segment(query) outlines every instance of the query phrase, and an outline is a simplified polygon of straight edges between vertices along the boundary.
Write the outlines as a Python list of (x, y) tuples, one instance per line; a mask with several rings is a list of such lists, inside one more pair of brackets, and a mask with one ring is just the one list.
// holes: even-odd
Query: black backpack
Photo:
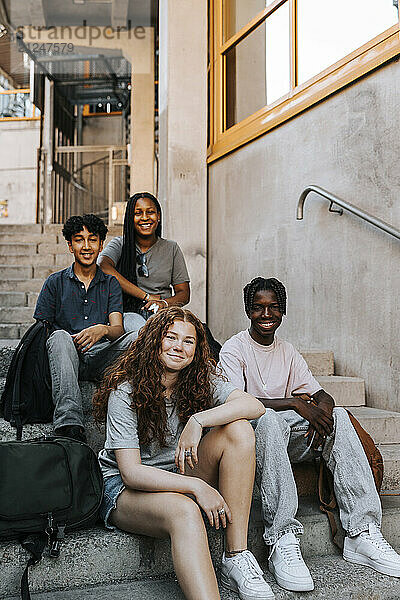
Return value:
[(103, 493), (103, 479), (96, 455), (88, 445), (69, 438), (55, 436), (26, 441), (0, 442), (0, 539), (20, 539), (22, 545), (31, 555), (21, 581), (21, 596), (23, 600), (29, 600), (28, 570), (30, 566), (40, 561), (44, 548), (48, 544), (50, 557), (57, 557), (65, 533), (95, 524)]
[(17, 440), (22, 438), (22, 426), (27, 423), (46, 423), (52, 421), (54, 408), (51, 391), (51, 379), (46, 348), (46, 341), (54, 329), (50, 324), (44, 321), (37, 321), (26, 332), (14, 352), (7, 375), (5, 387), (1, 399), (0, 405), (5, 420), (9, 421), (11, 425), (17, 428)]

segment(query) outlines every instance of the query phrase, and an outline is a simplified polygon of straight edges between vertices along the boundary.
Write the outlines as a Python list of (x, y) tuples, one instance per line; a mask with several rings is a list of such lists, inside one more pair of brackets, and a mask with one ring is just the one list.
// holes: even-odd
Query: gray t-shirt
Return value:
[[(140, 446), (137, 430), (137, 412), (131, 408), (131, 387), (128, 382), (124, 382), (115, 390), (111, 392), (109, 397), (106, 427), (106, 439), (104, 449), (99, 452), (99, 460), (104, 478), (110, 477), (119, 473), (114, 450), (119, 449), (140, 449), (142, 464), (153, 466), (170, 471), (174, 470), (175, 465), (174, 460), (175, 450), (184, 426), (179, 420), (174, 402), (166, 401), (168, 433), (166, 439), (167, 447), (160, 447), (157, 441), (153, 441), (148, 445)], [(212, 382), (212, 390), (213, 406), (224, 404), (229, 395), (236, 389), (234, 385), (220, 377), (215, 377)]]
[[(152, 294), (160, 294), (163, 299), (171, 296), (171, 286), (190, 281), (184, 257), (180, 248), (175, 241), (168, 240), (158, 237), (156, 243), (145, 253), (149, 276), (144, 277), (137, 274), (138, 264), (136, 270), (138, 287), (147, 293)], [(123, 237), (121, 236), (112, 239), (103, 250), (98, 257), (105, 256), (111, 259), (116, 267), (121, 256), (123, 243)], [(139, 248), (136, 247), (137, 252), (141, 253)]]

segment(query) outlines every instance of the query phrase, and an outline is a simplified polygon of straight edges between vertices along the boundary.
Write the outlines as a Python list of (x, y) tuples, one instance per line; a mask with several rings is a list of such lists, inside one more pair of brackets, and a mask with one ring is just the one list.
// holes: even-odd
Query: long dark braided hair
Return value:
[(245, 312), (249, 318), (250, 314), (252, 308), (255, 294), (260, 291), (270, 290), (275, 292), (279, 306), (280, 311), (282, 314), (286, 314), (286, 301), (287, 299), (286, 290), (283, 284), (278, 280), (274, 278), (268, 278), (256, 277), (243, 288)]
[[(136, 239), (134, 223), (134, 214), (137, 201), (145, 198), (151, 200), (154, 204), (160, 216), (160, 221), (155, 232), (157, 237), (161, 237), (161, 207), (156, 197), (148, 192), (141, 192), (133, 195), (128, 201), (125, 213), (123, 233), (123, 243), (121, 256), (116, 266), (117, 271), (128, 280), (135, 285), (137, 285), (136, 256)], [(124, 312), (137, 312), (142, 304), (141, 300), (123, 292), (123, 306)]]

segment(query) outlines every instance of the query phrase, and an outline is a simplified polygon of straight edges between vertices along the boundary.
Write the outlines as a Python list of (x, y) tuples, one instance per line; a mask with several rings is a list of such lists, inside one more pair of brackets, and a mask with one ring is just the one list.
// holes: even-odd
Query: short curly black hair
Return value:
[(67, 242), (71, 242), (72, 236), (82, 231), (84, 227), (92, 234), (98, 234), (101, 241), (105, 240), (108, 230), (108, 229), (102, 219), (93, 214), (86, 214), (82, 216), (72, 216), (66, 221), (62, 230), (63, 235)]

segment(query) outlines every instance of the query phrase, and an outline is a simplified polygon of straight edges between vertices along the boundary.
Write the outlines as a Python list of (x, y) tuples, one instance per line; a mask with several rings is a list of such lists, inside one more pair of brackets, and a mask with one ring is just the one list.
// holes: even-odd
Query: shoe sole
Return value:
[(284, 579), (277, 575), (273, 566), (271, 562), (269, 564), (269, 570), (274, 577), (276, 581), (280, 587), (289, 591), (293, 591), (297, 592), (304, 591), (314, 591), (314, 585), (313, 581), (303, 584), (299, 582), (290, 582)]
[(349, 551), (345, 554), (347, 555), (343, 554), (343, 559), (348, 562), (361, 565), (366, 566), (382, 574), (394, 577), (400, 578), (400, 569), (395, 570), (388, 567), (382, 566), (377, 564), (369, 558), (352, 551)]
[[(221, 586), (225, 588), (238, 594), (241, 600), (255, 600), (255, 596), (253, 595), (244, 594), (239, 592), (237, 586), (231, 582), (231, 580), (227, 578), (224, 574), (221, 574), (220, 583), (221, 581)], [(275, 596), (271, 589), (271, 594), (266, 595), (257, 597), (257, 600), (274, 600)]]

